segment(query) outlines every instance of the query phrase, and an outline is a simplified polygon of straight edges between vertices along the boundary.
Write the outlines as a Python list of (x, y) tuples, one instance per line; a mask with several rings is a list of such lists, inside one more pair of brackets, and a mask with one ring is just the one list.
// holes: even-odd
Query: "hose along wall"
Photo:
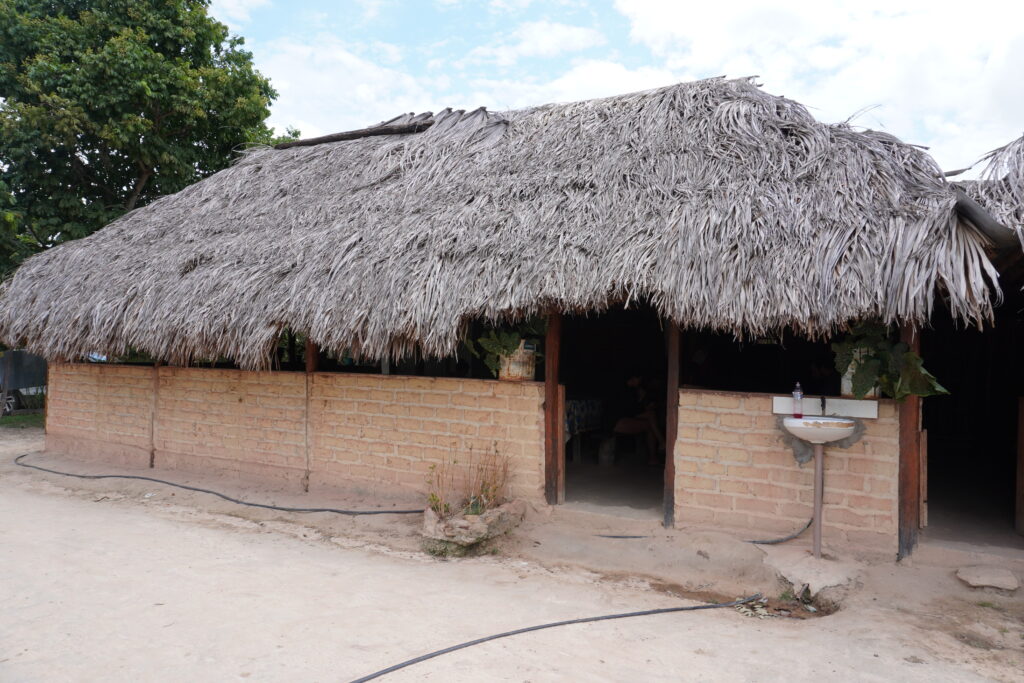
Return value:
[(332, 513), (341, 515), (354, 516), (396, 514), (422, 514), (423, 509), (403, 510), (349, 510), (329, 508), (303, 508), (282, 506), (244, 501), (213, 490), (172, 482), (152, 477), (137, 475), (122, 475), (106, 474), (90, 475), (65, 472), (23, 462), (30, 453), (18, 455), (14, 460), (15, 464), (24, 467), (57, 475), (82, 479), (118, 479), (147, 481), (190, 491), (212, 495), (232, 503), (257, 508), (279, 511), (302, 513)]

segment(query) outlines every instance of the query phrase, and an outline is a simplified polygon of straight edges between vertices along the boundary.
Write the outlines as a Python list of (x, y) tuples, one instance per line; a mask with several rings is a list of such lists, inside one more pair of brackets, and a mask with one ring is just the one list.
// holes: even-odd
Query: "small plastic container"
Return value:
[(802, 418), (803, 416), (802, 407), (803, 393), (801, 385), (798, 381), (792, 393), (793, 401), (793, 418)]

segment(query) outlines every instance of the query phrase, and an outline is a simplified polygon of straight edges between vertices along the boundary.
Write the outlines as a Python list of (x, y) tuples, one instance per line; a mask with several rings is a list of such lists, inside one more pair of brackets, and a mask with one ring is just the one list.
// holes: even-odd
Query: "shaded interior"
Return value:
[(951, 394), (924, 399), (923, 426), (927, 433), (927, 517), (926, 538), (989, 545), (1024, 548), (1024, 537), (1014, 530), (1019, 419), (1019, 405), (1024, 395), (1024, 367), (1018, 351), (1024, 339), (1024, 322), (1020, 317), (1024, 299), (1014, 287), (996, 312), (996, 324), (981, 331), (956, 326), (946, 311), (938, 311), (933, 318), (933, 328), (922, 332), (922, 355), (925, 365)]
[(649, 305), (629, 308), (618, 307), (601, 314), (566, 316), (563, 322), (560, 379), (566, 388), (567, 433), (565, 490), (567, 503), (619, 508), (626, 515), (662, 517), (664, 450), (657, 443), (652, 453), (648, 448), (644, 435), (616, 433), (616, 425), (624, 418), (634, 417), (637, 401), (627, 383), (631, 377), (638, 378), (644, 397), (641, 402), (650, 403), (658, 425), (664, 437), (666, 398), (666, 336), (656, 313)]

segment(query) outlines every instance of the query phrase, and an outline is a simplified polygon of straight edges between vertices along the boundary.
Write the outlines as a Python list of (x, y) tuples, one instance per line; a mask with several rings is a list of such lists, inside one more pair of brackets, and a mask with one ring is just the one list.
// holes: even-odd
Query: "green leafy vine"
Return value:
[(855, 397), (863, 398), (877, 386), (884, 395), (900, 401), (909, 395), (928, 396), (950, 393), (923, 367), (921, 357), (909, 348), (906, 343), (893, 341), (890, 329), (879, 323), (860, 323), (852, 328), (843, 338), (830, 346), (835, 354), (835, 365), (838, 372), (844, 375), (853, 365), (852, 390)]

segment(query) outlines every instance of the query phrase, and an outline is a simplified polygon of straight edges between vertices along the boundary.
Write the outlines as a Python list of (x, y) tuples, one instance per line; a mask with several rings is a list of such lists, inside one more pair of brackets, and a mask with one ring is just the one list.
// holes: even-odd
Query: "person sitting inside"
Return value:
[(649, 393), (641, 376), (633, 375), (626, 382), (626, 391), (622, 397), (622, 406), (619, 412), (622, 416), (614, 423), (613, 434), (620, 435), (643, 436), (647, 453), (647, 465), (658, 465), (657, 452), (665, 448), (665, 439), (658, 424), (656, 405)]

